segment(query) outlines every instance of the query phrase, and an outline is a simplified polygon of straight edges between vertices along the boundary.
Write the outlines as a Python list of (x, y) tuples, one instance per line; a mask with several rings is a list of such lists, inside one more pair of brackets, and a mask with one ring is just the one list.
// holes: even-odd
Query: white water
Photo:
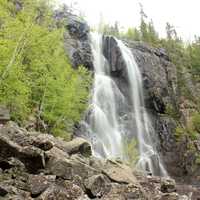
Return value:
[(164, 176), (168, 175), (163, 165), (159, 155), (156, 149), (155, 144), (153, 144), (152, 140), (155, 136), (154, 130), (146, 110), (145, 108), (143, 94), (143, 87), (141, 74), (137, 64), (132, 53), (130, 49), (123, 44), (122, 41), (117, 40), (118, 44), (118, 45), (121, 51), (123, 57), (126, 64), (128, 77), (129, 79), (131, 97), (136, 124), (139, 149), (140, 156), (139, 160), (137, 164), (138, 168), (151, 172), (153, 174), (158, 174), (158, 170), (160, 175)]
[[(94, 58), (94, 66), (95, 70), (93, 90), (93, 96), (90, 108), (90, 112), (88, 125), (88, 129), (90, 133), (90, 139), (92, 143), (94, 155), (109, 158), (119, 158), (124, 159), (125, 157), (123, 149), (124, 133), (120, 128), (121, 126), (119, 121), (120, 117), (116, 110), (117, 103), (119, 99), (124, 102), (124, 97), (111, 77), (109, 73), (109, 65), (102, 52), (102, 37), (97, 34), (92, 34), (91, 39), (91, 45)], [(132, 113), (133, 113), (136, 126), (136, 130), (131, 130), (134, 136), (135, 132), (138, 140), (139, 153), (140, 157), (137, 166), (139, 169), (164, 176), (168, 175), (156, 150), (155, 145), (152, 141), (152, 139), (155, 135), (150, 121), (144, 105), (142, 79), (141, 74), (133, 56), (129, 48), (126, 47), (122, 42), (117, 40), (119, 48), (126, 63), (128, 77), (129, 79), (130, 90), (132, 105)]]
[(117, 157), (122, 158), (123, 154), (122, 140), (122, 136), (119, 130), (119, 126), (116, 111), (115, 98), (123, 98), (123, 96), (119, 90), (115, 83), (111, 78), (109, 74), (109, 66), (102, 52), (102, 37), (97, 34), (93, 34), (91, 40), (92, 38), (92, 50), (94, 58), (94, 66), (95, 70), (93, 92), (93, 96), (91, 106), (91, 112), (90, 116), (89, 125), (93, 135), (93, 141), (92, 141), (95, 154), (100, 156), (101, 155), (107, 158), (115, 158)]

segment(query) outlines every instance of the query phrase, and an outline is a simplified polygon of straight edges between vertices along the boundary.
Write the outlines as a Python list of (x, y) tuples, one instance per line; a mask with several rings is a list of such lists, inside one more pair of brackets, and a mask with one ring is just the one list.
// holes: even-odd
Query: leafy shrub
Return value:
[(167, 104), (165, 111), (166, 114), (175, 119), (179, 119), (179, 114), (175, 108), (174, 109), (173, 105), (169, 104)]
[(197, 139), (199, 134), (191, 127), (181, 127), (180, 125), (178, 126), (177, 127), (175, 131), (175, 136), (177, 140), (181, 139), (183, 136), (188, 136), (192, 139), (190, 140), (195, 140)]
[(134, 138), (130, 139), (132, 140), (126, 141), (124, 143), (124, 149), (126, 156), (127, 154), (127, 159), (130, 165), (133, 166), (136, 164), (139, 158), (138, 145), (138, 143), (136, 139)]
[(199, 133), (200, 133), (200, 114), (199, 113), (195, 113), (192, 117), (192, 123), (195, 130)]
[(36, 0), (22, 0), (23, 9), (17, 10), (12, 1), (0, 0), (0, 90), (0, 104), (6, 105), (10, 109), (11, 113), (12, 119), (22, 124), (27, 119), (29, 115), (35, 115), (37, 123), (43, 122), (48, 125), (47, 131), (56, 135), (68, 135), (72, 130), (73, 124), (80, 120), (82, 114), (87, 106), (91, 76), (89, 72), (84, 67), (80, 67), (77, 71), (72, 68), (64, 50), (64, 43), (63, 39), (64, 27), (57, 28), (53, 16), (53, 10), (51, 6), (52, 1)]
[(186, 132), (186, 130), (182, 127), (180, 125), (176, 127), (175, 133), (176, 139), (180, 139)]

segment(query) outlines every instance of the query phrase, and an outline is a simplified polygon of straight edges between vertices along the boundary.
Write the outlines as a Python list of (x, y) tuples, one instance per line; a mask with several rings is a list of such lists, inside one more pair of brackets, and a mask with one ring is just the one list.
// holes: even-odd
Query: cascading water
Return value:
[(94, 33), (91, 38), (92, 42), (91, 47), (92, 45), (92, 50), (94, 58), (94, 66), (95, 70), (93, 92), (93, 96), (90, 110), (91, 112), (89, 118), (89, 127), (91, 130), (92, 138), (93, 138), (92, 142), (94, 151), (96, 155), (102, 156), (108, 158), (114, 158), (118, 157), (121, 158), (123, 157), (122, 136), (119, 130), (119, 127), (116, 110), (116, 103), (115, 99), (124, 98), (120, 91), (113, 80), (111, 78), (109, 74), (109, 67), (108, 63), (103, 55), (102, 50), (102, 37), (99, 35)]
[[(94, 155), (109, 158), (117, 158), (124, 159), (126, 158), (123, 145), (125, 134), (124, 135), (125, 130), (122, 129), (123, 125), (120, 120), (121, 117), (117, 111), (117, 102), (125, 102), (125, 98), (110, 75), (110, 67), (102, 52), (102, 38), (99, 34), (93, 33), (91, 36), (91, 46), (94, 59), (94, 68), (95, 70), (92, 101), (89, 109), (89, 113), (87, 121), (87, 129), (89, 133), (88, 136), (92, 144)], [(140, 156), (137, 165), (138, 168), (156, 175), (166, 176), (167, 172), (163, 166), (161, 159), (152, 140), (155, 136), (153, 128), (144, 105), (143, 94), (142, 77), (133, 55), (129, 48), (125, 46), (122, 42), (116, 39), (119, 48), (121, 52), (126, 65), (129, 82), (129, 89), (131, 96), (132, 111), (134, 123), (136, 126), (135, 130), (131, 130), (132, 133), (137, 136), (139, 152)]]
[(140, 157), (138, 163), (137, 162), (138, 167), (153, 174), (159, 174), (163, 176), (164, 176), (168, 175), (163, 165), (159, 155), (154, 144), (153, 145), (152, 138), (156, 136), (155, 135), (152, 125), (146, 110), (145, 108), (143, 94), (143, 87), (141, 74), (137, 64), (132, 53), (130, 49), (123, 44), (121, 40), (117, 40), (119, 48), (120, 48), (123, 58), (126, 64), (128, 77), (130, 86), (130, 90), (132, 103), (134, 116), (135, 118), (137, 131), (136, 129), (138, 141)]

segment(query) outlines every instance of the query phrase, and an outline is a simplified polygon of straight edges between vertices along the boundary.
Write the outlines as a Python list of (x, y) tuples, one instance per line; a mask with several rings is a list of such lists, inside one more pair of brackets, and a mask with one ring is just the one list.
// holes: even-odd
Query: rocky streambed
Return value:
[(125, 164), (120, 161), (98, 159), (92, 156), (90, 143), (81, 138), (76, 138), (69, 142), (66, 142), (60, 138), (56, 138), (51, 135), (34, 132), (29, 132), (12, 122), (9, 122), (0, 128), (0, 199), (3, 200), (82, 200), (96, 199), (109, 200), (130, 200), (134, 199), (141, 200), (185, 200), (189, 199), (186, 195), (177, 193), (177, 188), (174, 180), (169, 178), (146, 176), (139, 172), (135, 171)]

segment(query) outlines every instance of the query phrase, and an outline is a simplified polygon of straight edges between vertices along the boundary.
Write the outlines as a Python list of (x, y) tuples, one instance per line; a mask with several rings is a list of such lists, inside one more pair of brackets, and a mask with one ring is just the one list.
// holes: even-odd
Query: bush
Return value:
[(199, 133), (200, 133), (200, 114), (199, 113), (195, 113), (192, 117), (192, 123), (195, 130), (196, 131)]
[(175, 135), (176, 139), (180, 139), (186, 132), (186, 131), (183, 127), (179, 126), (177, 126), (175, 131)]
[(174, 109), (173, 105), (169, 104), (167, 104), (165, 111), (165, 113), (171, 117), (176, 120), (179, 119), (179, 114), (175, 108)]
[(125, 153), (127, 156), (128, 163), (132, 166), (136, 166), (135, 165), (137, 162), (139, 158), (139, 154), (137, 146), (138, 146), (138, 143), (136, 139), (134, 138), (130, 139), (132, 140), (126, 141), (124, 143), (124, 149)]
[(175, 136), (178, 141), (180, 139), (184, 136), (190, 136), (188, 137), (192, 140), (196, 140), (197, 139), (199, 134), (191, 127), (182, 127), (179, 125), (178, 127), (177, 125), (175, 132)]
[(0, 0), (0, 90), (0, 104), (5, 105), (10, 109), (12, 119), (22, 124), (27, 119), (29, 115), (34, 115), (37, 120), (37, 124), (43, 122), (47, 125), (47, 131), (56, 135), (67, 136), (72, 130), (73, 124), (80, 120), (82, 114), (87, 107), (90, 83), (91, 83), (91, 74), (83, 67), (79, 67), (78, 71), (72, 68), (64, 50), (64, 43), (63, 39), (64, 27), (57, 28), (53, 17), (54, 12), (51, 6), (52, 1), (36, 0), (22, 0), (23, 9), (17, 11), (12, 1)]

